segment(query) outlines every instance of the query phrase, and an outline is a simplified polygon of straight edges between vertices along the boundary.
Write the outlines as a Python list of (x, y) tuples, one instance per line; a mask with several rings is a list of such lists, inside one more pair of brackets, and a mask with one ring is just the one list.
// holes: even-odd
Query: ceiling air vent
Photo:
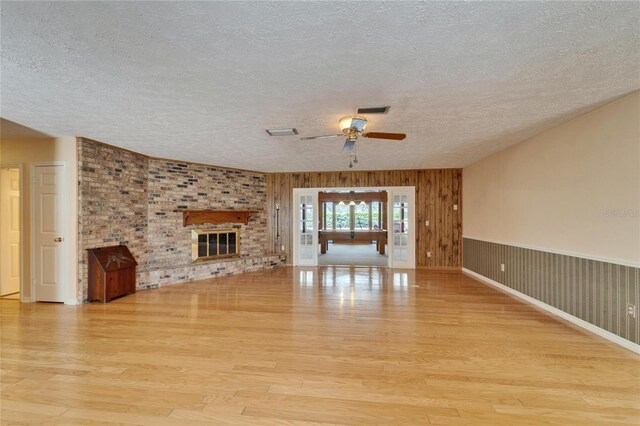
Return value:
[(297, 135), (298, 133), (297, 129), (293, 128), (279, 128), (277, 129), (266, 129), (266, 132), (271, 136), (284, 136)]
[(357, 110), (357, 114), (383, 114), (387, 113), (390, 107), (391, 106), (384, 106), (380, 107), (358, 107)]

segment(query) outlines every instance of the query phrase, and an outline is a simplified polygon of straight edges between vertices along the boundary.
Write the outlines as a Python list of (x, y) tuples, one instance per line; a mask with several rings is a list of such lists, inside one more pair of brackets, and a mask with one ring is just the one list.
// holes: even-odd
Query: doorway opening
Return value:
[(393, 268), (415, 269), (415, 186), (399, 187), (333, 188), (294, 188), (292, 196), (294, 200), (291, 219), (293, 238), (293, 265), (300, 266), (335, 265), (364, 266), (387, 266)]
[(335, 190), (331, 191), (319, 191), (318, 196), (319, 230), (318, 265), (379, 266), (388, 267), (387, 228), (386, 206), (387, 200), (387, 191), (381, 190)]
[(0, 298), (20, 300), (21, 265), (22, 239), (21, 231), (22, 227), (21, 220), (21, 175), (19, 166), (1, 166), (0, 171)]

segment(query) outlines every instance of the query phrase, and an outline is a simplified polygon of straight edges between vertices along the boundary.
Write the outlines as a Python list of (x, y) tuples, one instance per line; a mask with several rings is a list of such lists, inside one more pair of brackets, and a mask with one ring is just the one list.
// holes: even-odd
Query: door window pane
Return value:
[(394, 260), (405, 261), (409, 258), (408, 244), (409, 222), (409, 210), (408, 195), (394, 195), (393, 200), (393, 226), (395, 235), (393, 242), (393, 248)]

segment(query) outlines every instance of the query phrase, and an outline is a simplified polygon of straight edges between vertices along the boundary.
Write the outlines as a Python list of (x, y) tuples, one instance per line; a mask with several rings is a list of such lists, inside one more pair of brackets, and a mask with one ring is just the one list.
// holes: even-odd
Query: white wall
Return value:
[(5, 164), (22, 164), (23, 191), (21, 194), (23, 205), (22, 225), (23, 229), (22, 253), (23, 265), (23, 297), (30, 298), (30, 217), (30, 166), (34, 163), (56, 161), (66, 161), (68, 209), (69, 214), (67, 226), (68, 234), (64, 240), (69, 243), (69, 259), (66, 259), (69, 279), (67, 303), (76, 303), (77, 277), (77, 219), (78, 215), (77, 206), (77, 146), (75, 137), (68, 138), (49, 138), (6, 140), (0, 140), (0, 163)]
[(517, 245), (533, 246), (544, 250), (574, 254), (578, 256), (607, 259), (614, 262), (639, 266), (640, 260), (640, 91), (636, 91), (537, 136), (475, 163), (463, 169), (463, 228), (465, 237)]

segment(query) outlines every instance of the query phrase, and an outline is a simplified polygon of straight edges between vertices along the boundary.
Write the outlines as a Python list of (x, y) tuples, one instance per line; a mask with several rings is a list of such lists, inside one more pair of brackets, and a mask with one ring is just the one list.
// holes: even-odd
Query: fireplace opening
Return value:
[(213, 259), (223, 258), (238, 257), (240, 252), (239, 228), (219, 228), (215, 229), (192, 229), (192, 261), (195, 262)]

